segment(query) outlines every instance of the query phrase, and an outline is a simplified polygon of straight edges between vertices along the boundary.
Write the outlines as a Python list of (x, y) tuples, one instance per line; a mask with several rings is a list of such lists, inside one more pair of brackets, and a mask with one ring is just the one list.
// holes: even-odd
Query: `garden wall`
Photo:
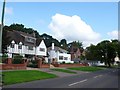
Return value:
[(2, 70), (19, 70), (19, 69), (21, 70), (24, 69), (22, 70), (26, 69), (26, 64), (2, 64)]
[(0, 70), (2, 70), (2, 63), (0, 63)]
[(7, 63), (0, 64), (0, 70), (20, 70), (18, 69), (22, 70), (20, 69), (24, 70), (22, 69), (27, 69), (27, 62), (25, 62), (22, 64), (12, 64), (12, 60), (13, 59), (9, 58), (7, 59)]
[[(90, 66), (87, 64), (59, 64), (55, 63), (57, 64), (51, 64), (55, 67), (67, 67), (65, 68), (71, 67), (75, 67), (86, 66)], [(50, 64), (42, 64), (42, 60), (38, 60), (38, 68), (50, 68)]]
[(38, 68), (50, 68), (50, 64), (42, 64), (42, 60), (40, 58), (38, 61)]
[(88, 64), (52, 64), (56, 67), (77, 67), (84, 66), (88, 66)]
[(50, 64), (42, 64), (40, 68), (50, 68)]

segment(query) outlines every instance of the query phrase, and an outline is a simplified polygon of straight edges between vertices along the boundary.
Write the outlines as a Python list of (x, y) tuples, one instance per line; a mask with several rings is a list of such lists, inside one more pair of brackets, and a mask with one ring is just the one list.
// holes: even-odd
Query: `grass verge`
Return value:
[(92, 72), (100, 70), (103, 70), (103, 68), (99, 67), (85, 66), (87, 67), (80, 67), (68, 68), (68, 69), (81, 71), (85, 71)]
[(20, 70), (18, 71), (7, 71), (2, 73), (3, 75), (3, 77), (2, 78), (4, 83), (2, 84), (6, 85), (18, 83), (27, 82), (31, 81), (45, 79), (58, 77), (56, 75), (52, 74), (48, 74), (48, 73), (35, 70)]
[(63, 69), (50, 69), (52, 70), (62, 72), (74, 74), (75, 74), (77, 73), (69, 70)]

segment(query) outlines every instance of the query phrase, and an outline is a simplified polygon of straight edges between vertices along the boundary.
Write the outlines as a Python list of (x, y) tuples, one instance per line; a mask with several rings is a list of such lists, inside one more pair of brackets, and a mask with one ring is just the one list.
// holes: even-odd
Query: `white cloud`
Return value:
[(100, 34), (94, 31), (93, 30), (90, 25), (89, 25), (78, 16), (76, 15), (72, 16), (68, 16), (60, 14), (54, 14), (56, 15), (52, 16), (52, 20), (50, 24), (49, 23), (49, 27), (52, 31), (52, 35), (58, 39), (60, 40), (64, 38), (68, 40), (69, 41), (78, 41), (78, 40), (83, 42), (84, 46), (87, 46), (91, 44), (91, 43), (95, 44), (96, 42), (100, 40)]
[[(13, 8), (11, 7), (5, 7), (5, 14), (12, 15), (13, 13)], [(1, 4), (0, 5), (1, 5), (0, 8), (0, 12), (2, 15), (2, 12), (3, 8)]]
[(13, 13), (13, 8), (11, 7), (6, 7), (5, 10), (5, 14), (7, 14), (12, 15)]
[(109, 32), (106, 34), (108, 35), (113, 39), (118, 39), (118, 31), (116, 30)]

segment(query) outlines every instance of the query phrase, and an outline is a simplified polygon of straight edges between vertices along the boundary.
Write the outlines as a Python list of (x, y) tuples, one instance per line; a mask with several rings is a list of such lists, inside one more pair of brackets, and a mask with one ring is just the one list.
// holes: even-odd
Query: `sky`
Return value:
[[(88, 46), (91, 44), (96, 44), (101, 41), (104, 40), (118, 39), (118, 3), (116, 2), (8, 2), (6, 3), (5, 18), (5, 25), (9, 25), (8, 26), (14, 23), (22, 24), (26, 26), (24, 27), (31, 28), (32, 28), (38, 31), (40, 35), (44, 33), (51, 35), (58, 40), (65, 39), (69, 42), (74, 41), (78, 41), (82, 42), (84, 47)], [(2, 11), (2, 2), (0, 2), (0, 14)], [(0, 15), (0, 19), (1, 21), (1, 17)]]

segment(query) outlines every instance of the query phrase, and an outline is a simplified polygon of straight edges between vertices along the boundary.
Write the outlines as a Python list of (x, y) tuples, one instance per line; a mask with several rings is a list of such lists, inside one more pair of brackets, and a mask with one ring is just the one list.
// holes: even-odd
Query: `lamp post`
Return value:
[(5, 1), (7, 0), (4, 0), (3, 5), (2, 15), (0, 28), (0, 58), (2, 55), (2, 35), (4, 23), (4, 18), (5, 6)]

